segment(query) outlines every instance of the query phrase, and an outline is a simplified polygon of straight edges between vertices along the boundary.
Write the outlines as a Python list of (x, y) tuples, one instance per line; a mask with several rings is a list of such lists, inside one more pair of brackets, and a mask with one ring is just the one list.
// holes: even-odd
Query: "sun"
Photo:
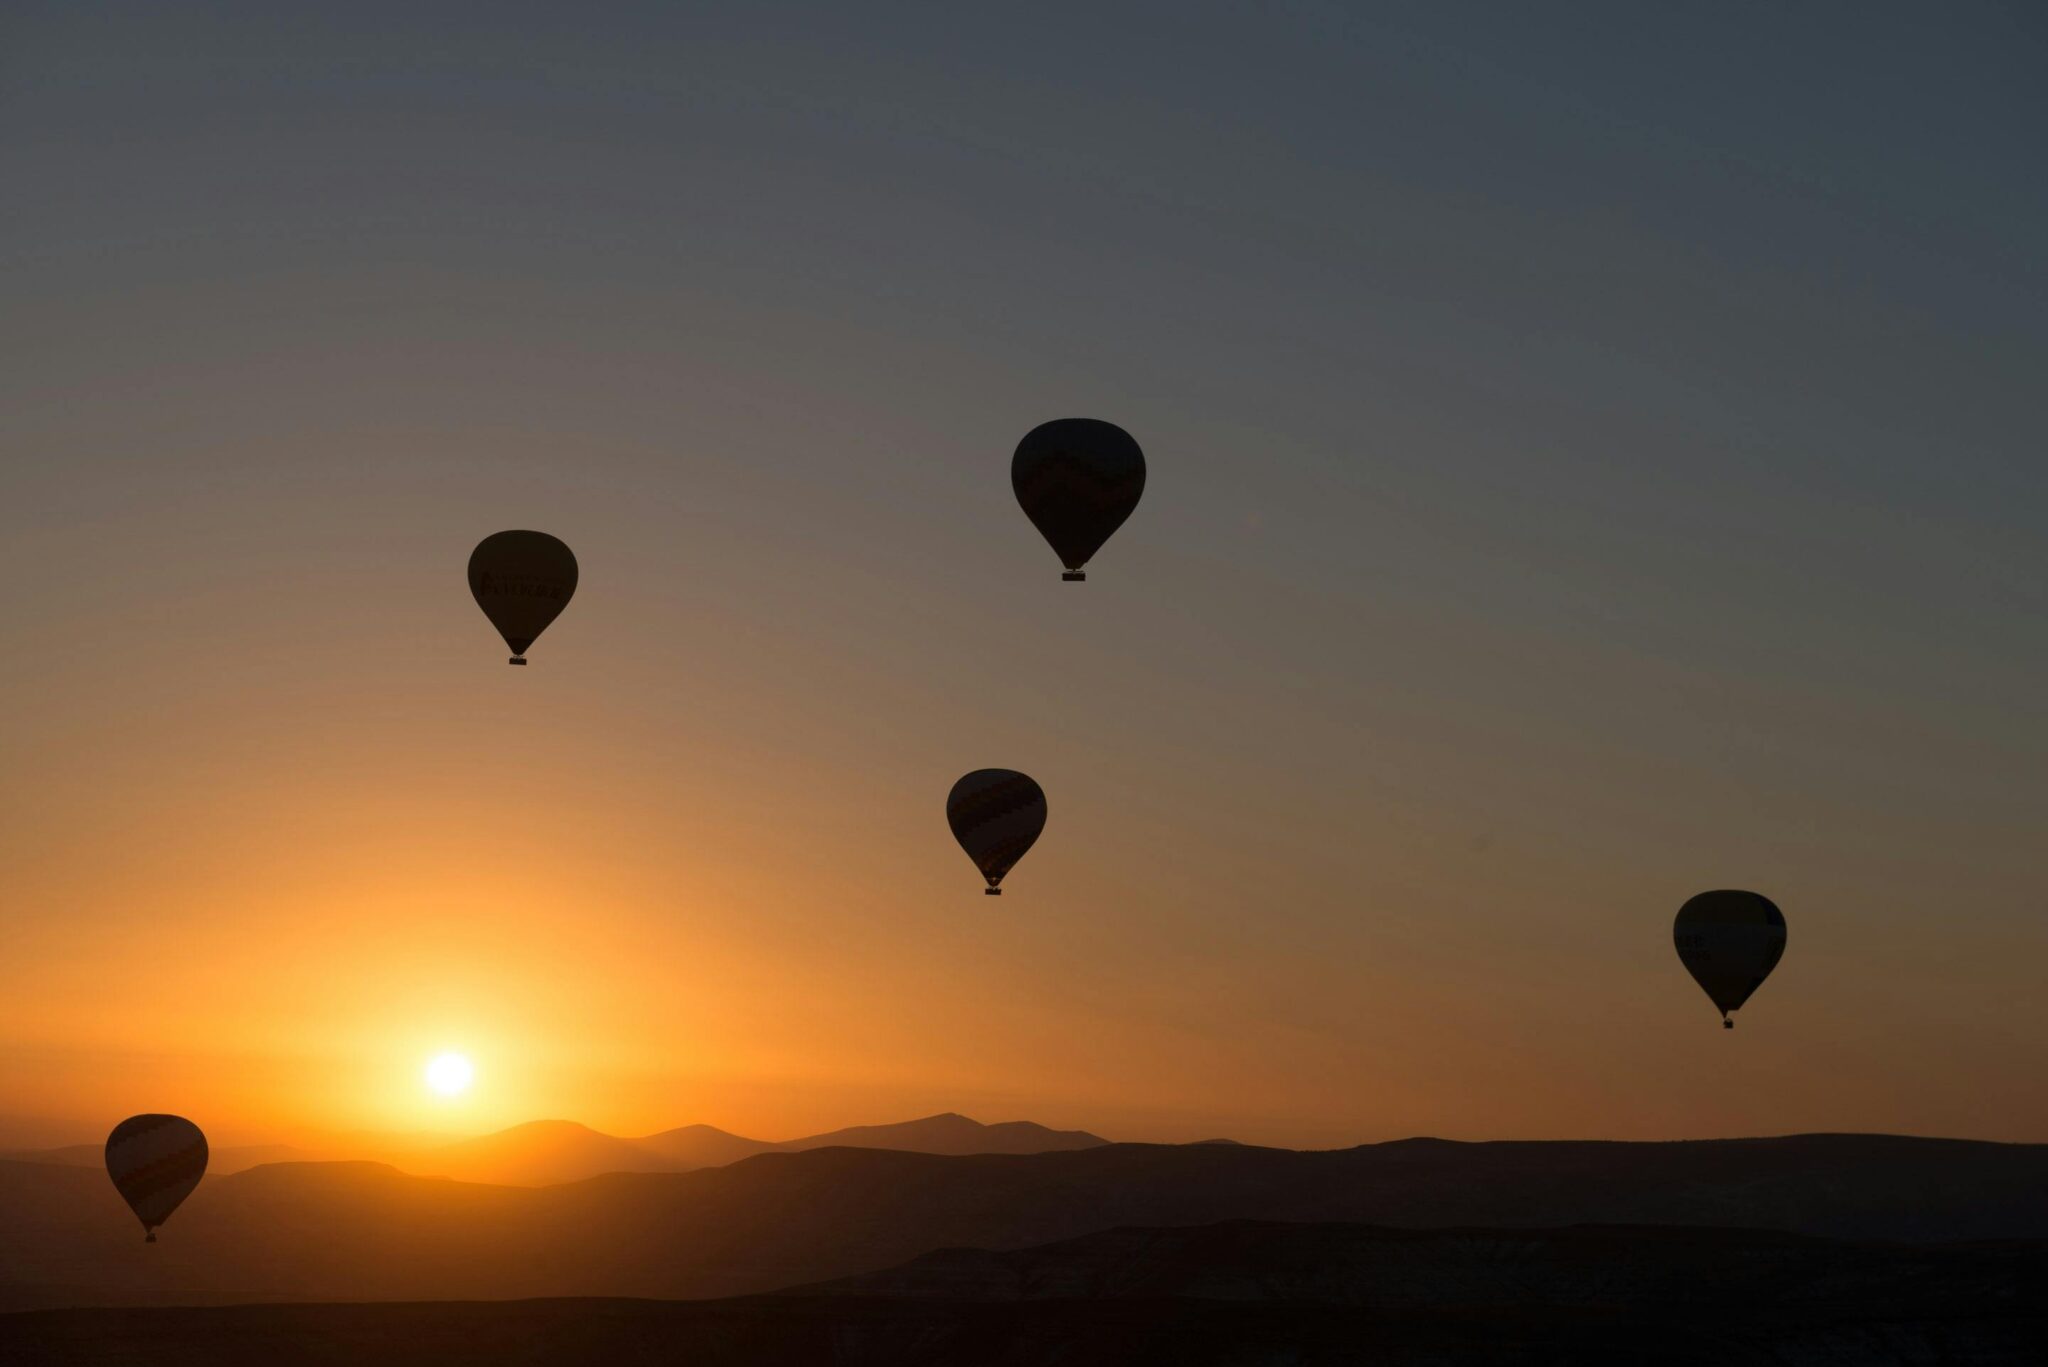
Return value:
[(445, 1096), (454, 1096), (468, 1089), (473, 1080), (474, 1071), (468, 1059), (459, 1053), (448, 1052), (436, 1056), (427, 1064), (424, 1075), (427, 1087)]

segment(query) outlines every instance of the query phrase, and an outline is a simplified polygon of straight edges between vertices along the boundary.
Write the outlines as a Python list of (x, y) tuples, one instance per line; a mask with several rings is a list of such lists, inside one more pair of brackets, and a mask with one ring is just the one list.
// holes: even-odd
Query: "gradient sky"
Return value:
[[(2043, 825), (2048, 816), (2048, 278), (2048, 25), (2035, 5), (1347, 5), (842, 6), (9, 5), (0, 19), (0, 563), (8, 590), (0, 734), (0, 1138), (83, 1139), (135, 1110), (178, 1110), (226, 1142), (318, 1130), (476, 1130), (552, 1115), (629, 1133), (700, 1121), (767, 1138), (949, 1109), (1141, 1137), (1330, 1145), (1405, 1135), (1670, 1137), (1870, 1129), (2048, 1141)], [(1075, 587), (1014, 506), (1006, 467), (1024, 430), (1069, 414), (1116, 420), (1148, 451), (1146, 501)], [(1675, 907), (1716, 885), (1768, 892), (1791, 924), (1784, 963), (1727, 1034), (1671, 950)], [(582, 559), (580, 596), (517, 671), (466, 594), (462, 567), (483, 534), (528, 525), (561, 535)], [(962, 771), (1026, 769), (1049, 793), (1047, 834), (994, 902), (944, 828), (943, 794)], [(467, 1050), (480, 1084), (457, 1103), (429, 1097), (418, 1069), (439, 1048)]]

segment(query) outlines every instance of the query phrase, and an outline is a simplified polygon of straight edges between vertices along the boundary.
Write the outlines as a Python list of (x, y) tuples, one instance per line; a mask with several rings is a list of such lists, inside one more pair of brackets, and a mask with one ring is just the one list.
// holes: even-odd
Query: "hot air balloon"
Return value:
[(1135, 509), (1145, 485), (1146, 467), (1141, 448), (1122, 428), (1103, 420), (1072, 418), (1046, 422), (1031, 430), (1017, 446), (1012, 463), (1012, 488), (1025, 513), (1059, 556), (1065, 567), (1064, 581), (1085, 580), (1082, 568)]
[(1787, 940), (1786, 922), (1778, 907), (1767, 898), (1749, 891), (1721, 890), (1700, 893), (1687, 901), (1678, 912), (1674, 925), (1674, 937), (1680, 960), (1721, 1012), (1724, 1028), (1734, 1028), (1727, 1014), (1741, 1007), (1779, 962)]
[(568, 603), (578, 584), (578, 566), (574, 555), (564, 543), (551, 535), (531, 530), (508, 530), (490, 535), (478, 544), (468, 562), (468, 581), (475, 600), (513, 652), (509, 664), (525, 666), (524, 653)]
[(145, 1114), (131, 1117), (115, 1127), (105, 1144), (105, 1166), (118, 1191), (145, 1227), (147, 1242), (156, 1243), (156, 1228), (164, 1223), (201, 1180), (208, 1162), (208, 1145), (202, 1132), (188, 1120), (173, 1115)]
[(968, 773), (954, 784), (947, 799), (947, 818), (955, 838), (986, 878), (985, 895), (1001, 895), (1000, 881), (1037, 840), (1047, 819), (1047, 802), (1038, 784), (1027, 775), (1006, 769), (983, 769)]

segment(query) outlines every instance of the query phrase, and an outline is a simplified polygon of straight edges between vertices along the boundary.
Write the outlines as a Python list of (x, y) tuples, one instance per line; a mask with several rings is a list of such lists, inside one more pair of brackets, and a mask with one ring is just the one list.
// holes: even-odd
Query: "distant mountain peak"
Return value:
[(663, 1135), (682, 1135), (686, 1134), (703, 1135), (719, 1135), (731, 1138), (740, 1137), (717, 1127), (702, 1123), (694, 1123), (657, 1132), (641, 1138), (654, 1138)]
[(855, 1126), (776, 1145), (776, 1149), (791, 1152), (827, 1147), (878, 1148), (945, 1155), (1037, 1153), (1099, 1147), (1110, 1143), (1106, 1139), (1083, 1131), (1056, 1131), (1031, 1121), (1008, 1121), (990, 1125), (956, 1113), (949, 1112), (897, 1124)]
[(725, 1166), (759, 1154), (836, 1147), (896, 1150), (940, 1155), (1025, 1154), (1098, 1147), (1109, 1141), (1083, 1131), (1058, 1131), (1024, 1120), (988, 1125), (953, 1111), (904, 1122), (853, 1127), (778, 1143), (768, 1143), (698, 1123), (633, 1138), (610, 1135), (577, 1121), (555, 1118), (531, 1121), (401, 1158), (401, 1166), (417, 1174), (504, 1185), (557, 1185), (618, 1172), (681, 1172)]

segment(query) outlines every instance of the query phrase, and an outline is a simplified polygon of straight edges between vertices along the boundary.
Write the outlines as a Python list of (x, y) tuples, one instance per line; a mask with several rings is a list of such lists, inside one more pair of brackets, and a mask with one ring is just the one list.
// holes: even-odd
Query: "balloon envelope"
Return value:
[(1023, 510), (1059, 556), (1067, 571), (1065, 579), (1083, 579), (1081, 569), (1135, 509), (1145, 486), (1146, 470), (1143, 452), (1127, 432), (1110, 422), (1072, 417), (1046, 422), (1029, 432), (1014, 451), (1012, 466), (1013, 490)]
[(188, 1120), (173, 1115), (141, 1114), (123, 1121), (110, 1133), (105, 1146), (105, 1166), (115, 1186), (147, 1231), (148, 1241), (155, 1242), (155, 1229), (165, 1222), (203, 1177), (208, 1162), (208, 1147), (202, 1132)]
[(578, 562), (565, 543), (546, 533), (528, 530), (508, 530), (488, 536), (475, 547), (468, 564), (468, 581), (474, 598), (513, 653), (512, 663), (523, 664), (525, 651), (566, 606), (577, 586)]
[(1674, 940), (1682, 963), (1725, 1017), (1742, 1006), (1778, 963), (1787, 942), (1786, 922), (1779, 908), (1769, 899), (1752, 892), (1732, 890), (1702, 892), (1688, 900), (1678, 912), (1674, 925)]
[(1038, 784), (1027, 775), (1006, 769), (984, 769), (968, 773), (954, 784), (947, 799), (947, 820), (956, 839), (985, 877), (989, 893), (998, 895), (1000, 881), (1037, 840), (1047, 820), (1047, 801)]

